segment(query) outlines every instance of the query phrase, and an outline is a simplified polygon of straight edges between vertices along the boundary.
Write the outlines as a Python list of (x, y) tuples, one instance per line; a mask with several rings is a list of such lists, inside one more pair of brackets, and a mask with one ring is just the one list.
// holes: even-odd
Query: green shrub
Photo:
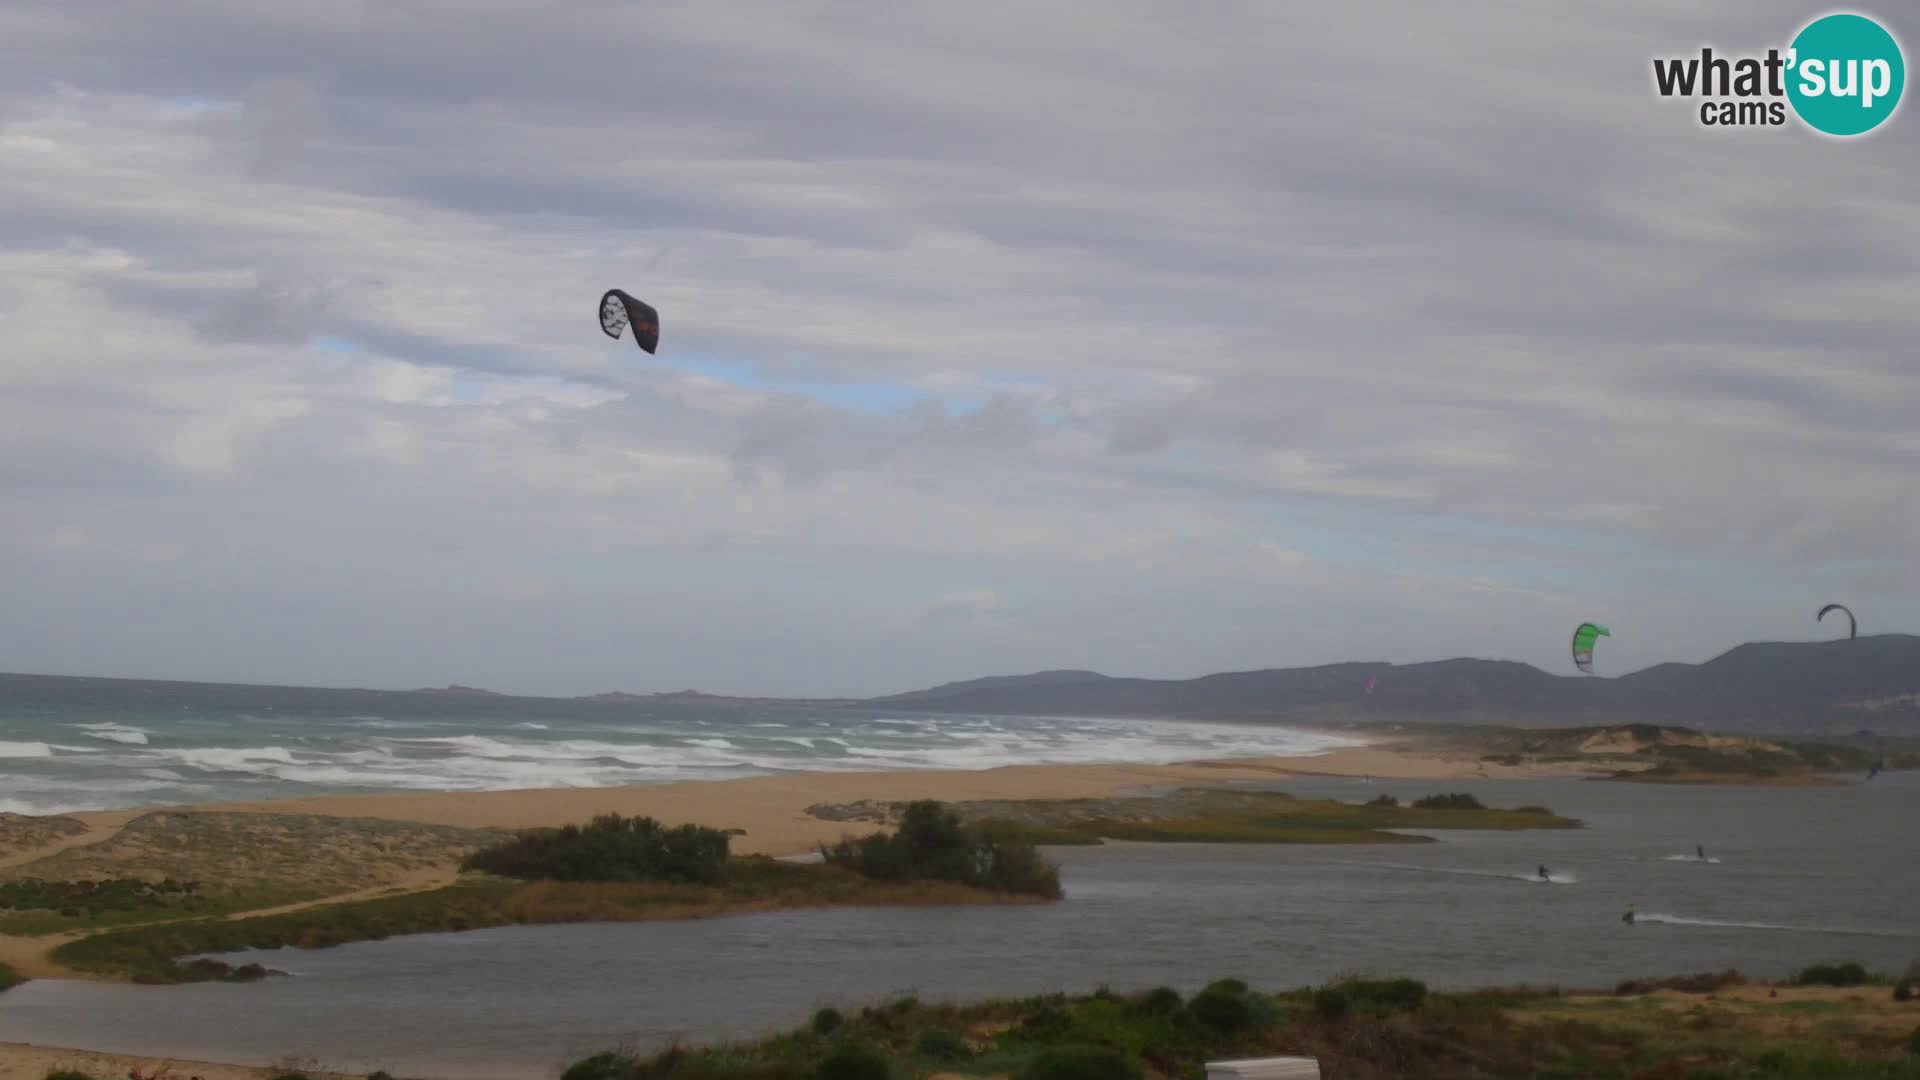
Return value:
[(367, 1080), (396, 1080), (393, 1076), (384, 1070), (378, 1070), (368, 1075)]
[(876, 1048), (861, 1044), (846, 1044), (837, 1048), (821, 1061), (815, 1072), (816, 1080), (889, 1080), (891, 1073), (890, 1063), (886, 1055)]
[(1323, 988), (1314, 992), (1313, 1003), (1315, 1011), (1324, 1021), (1336, 1021), (1345, 1016), (1349, 1010), (1349, 998), (1340, 988)]
[(1904, 980), (1895, 985), (1892, 996), (1894, 1001), (1903, 1003), (1911, 1001), (1914, 996), (1912, 984)]
[(828, 1035), (841, 1028), (845, 1022), (843, 1014), (836, 1009), (829, 1007), (818, 1010), (814, 1015), (811, 1022), (811, 1028), (818, 1035)]
[(1415, 801), (1413, 805), (1416, 809), (1446, 810), (1459, 809), (1479, 810), (1485, 808), (1476, 797), (1467, 793), (1452, 793), (1426, 796)]
[(1920, 1055), (1920, 1028), (1916, 1028), (1909, 1038), (1908, 1043), (1908, 1050), (1910, 1054), (1916, 1055)]
[(1244, 981), (1237, 978), (1224, 978), (1215, 981), (1204, 987), (1202, 992), (1218, 990), (1235, 995), (1245, 995), (1248, 991), (1250, 986)]
[(821, 849), (824, 861), (881, 881), (941, 880), (965, 884), (994, 891), (1058, 898), (1062, 895), (1056, 868), (1045, 862), (1032, 843), (991, 830), (963, 826), (957, 815), (936, 800), (920, 800), (907, 805), (900, 826), (893, 834), (877, 833), (857, 838), (850, 837)]
[(8, 965), (0, 962), (0, 993), (28, 981)]
[(1180, 1008), (1183, 1003), (1183, 999), (1177, 990), (1162, 986), (1149, 992), (1137, 1002), (1138, 1011), (1147, 1015), (1167, 1015)]
[(560, 1080), (624, 1080), (637, 1072), (639, 1063), (631, 1057), (615, 1052), (601, 1052), (573, 1064), (563, 1072)]
[(1837, 964), (1819, 964), (1810, 966), (1794, 973), (1790, 980), (1792, 985), (1805, 986), (1857, 987), (1870, 982), (1870, 975), (1859, 963), (1849, 961)]
[(1244, 1030), (1251, 1025), (1252, 1015), (1243, 992), (1236, 992), (1216, 984), (1196, 995), (1187, 1007), (1201, 1023), (1220, 1034), (1233, 1034)]
[(1027, 1014), (1021, 1021), (1021, 1028), (1024, 1033), (1035, 1036), (1047, 1036), (1060, 1034), (1071, 1028), (1073, 1020), (1072, 1015), (1065, 1009), (1057, 1005), (1049, 1003)]
[(1376, 1015), (1385, 1015), (1418, 1009), (1424, 1002), (1428, 991), (1424, 982), (1408, 978), (1378, 979), (1355, 978), (1345, 980), (1338, 985), (1354, 1009)]
[(941, 1062), (953, 1062), (965, 1060), (971, 1056), (971, 1049), (959, 1034), (943, 1028), (929, 1028), (921, 1032), (915, 1042), (915, 1052), (922, 1057)]
[(1142, 1071), (1137, 1062), (1111, 1047), (1085, 1045), (1050, 1048), (1036, 1056), (1018, 1076), (1018, 1080), (1141, 1080)]
[(581, 882), (655, 882), (716, 883), (725, 876), (729, 855), (729, 839), (722, 831), (689, 824), (669, 829), (650, 817), (625, 818), (615, 813), (596, 817), (589, 825), (524, 831), (516, 837), (473, 853), (464, 860), (461, 867), (518, 879)]
[(1387, 808), (1396, 808), (1400, 806), (1399, 800), (1396, 797), (1389, 794), (1382, 794), (1365, 804), (1369, 806)]

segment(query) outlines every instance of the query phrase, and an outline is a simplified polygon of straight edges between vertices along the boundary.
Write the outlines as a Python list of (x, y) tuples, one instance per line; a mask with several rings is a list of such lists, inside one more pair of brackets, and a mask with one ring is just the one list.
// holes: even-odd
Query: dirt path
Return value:
[(111, 840), (131, 821), (147, 812), (143, 810), (89, 812), (85, 815), (65, 815), (86, 824), (87, 831), (37, 847), (13, 852), (0, 857), (0, 869), (22, 866), (75, 848), (90, 846)]
[[(70, 970), (51, 960), (50, 953), (66, 943), (95, 934), (188, 921), (192, 919), (168, 919), (135, 924), (28, 937), (0, 934), (0, 960), (26, 978), (113, 981), (110, 976)], [(276, 906), (229, 913), (214, 917), (221, 922), (284, 914), (319, 907), (385, 896), (427, 891), (454, 883), (458, 870), (450, 865), (420, 871), (368, 888)]]

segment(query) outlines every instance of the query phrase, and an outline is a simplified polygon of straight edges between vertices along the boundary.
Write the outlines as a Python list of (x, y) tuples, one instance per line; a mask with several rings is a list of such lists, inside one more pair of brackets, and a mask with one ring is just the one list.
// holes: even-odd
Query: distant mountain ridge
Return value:
[(993, 714), (1165, 716), (1288, 720), (1317, 723), (1371, 721), (1485, 723), (1559, 727), (1636, 721), (1731, 731), (1807, 732), (1873, 729), (1920, 733), (1920, 636), (1882, 635), (1851, 640), (1745, 644), (1702, 664), (1667, 663), (1619, 677), (1556, 675), (1520, 662), (1462, 658), (1404, 665), (1370, 661), (1216, 674), (1183, 680), (1126, 679), (1093, 672), (1053, 672), (978, 680), (867, 700), (862, 708), (924, 708)]
[(1849, 640), (1744, 644), (1702, 664), (1667, 663), (1615, 678), (1553, 674), (1520, 662), (1461, 658), (1403, 665), (1360, 662), (1212, 674), (1185, 680), (1130, 678), (1076, 669), (974, 679), (865, 700), (734, 697), (690, 690), (649, 694), (613, 692), (570, 698), (512, 696), (458, 685), (432, 690), (386, 691), (0, 674), (0, 705), (232, 708), (241, 711), (285, 711), (305, 715), (419, 715), (445, 713), (572, 716), (602, 720), (644, 716), (646, 708), (667, 705), (756, 706), (1024, 715), (1155, 717), (1340, 725), (1359, 723), (1474, 723), (1540, 727), (1651, 723), (1723, 732), (1846, 733), (1869, 728), (1888, 734), (1920, 734), (1920, 636), (1882, 635)]

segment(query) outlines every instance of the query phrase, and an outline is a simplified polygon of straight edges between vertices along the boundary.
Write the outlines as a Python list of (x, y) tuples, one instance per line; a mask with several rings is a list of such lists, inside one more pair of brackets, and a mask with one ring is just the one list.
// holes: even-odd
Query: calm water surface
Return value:
[[(1909, 823), (1920, 818), (1920, 775), (1824, 789), (1717, 789), (1566, 781), (1434, 782), (1288, 781), (1286, 791), (1358, 800), (1386, 791), (1407, 799), (1443, 788), (1471, 791), (1493, 805), (1540, 803), (1587, 821), (1580, 832), (1446, 833), (1432, 845), (1310, 847), (1131, 845), (1057, 850), (1069, 899), (1037, 908), (807, 911), (680, 923), (514, 928), (391, 940), (324, 950), (240, 954), (294, 974), (261, 984), (151, 988), (37, 981), (0, 996), (0, 1040), (265, 1062), (293, 1053), (342, 1067), (455, 1077), (548, 1077), (563, 1063), (616, 1044), (748, 1035), (799, 1023), (820, 1004), (855, 1004), (903, 991), (934, 998), (1171, 985), (1188, 991), (1225, 974), (1279, 989), (1354, 971), (1412, 974), (1444, 987), (1526, 983), (1602, 987), (1624, 977), (1733, 967), (1770, 977), (1811, 962), (1849, 957), (1888, 970), (1920, 957), (1920, 871)], [(1642, 919), (1630, 928), (1618, 916), (1632, 902)], [(1527, 881), (1544, 862), (1556, 881)], [(1717, 863), (1693, 860), (1696, 843)]]

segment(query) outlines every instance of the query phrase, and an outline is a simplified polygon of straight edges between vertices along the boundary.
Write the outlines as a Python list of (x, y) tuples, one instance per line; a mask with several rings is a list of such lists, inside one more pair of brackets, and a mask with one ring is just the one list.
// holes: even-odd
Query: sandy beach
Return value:
[[(781, 856), (808, 852), (841, 836), (846, 826), (810, 816), (807, 808), (820, 804), (871, 801), (1095, 798), (1172, 786), (1273, 780), (1293, 775), (1426, 779), (1503, 778), (1586, 775), (1596, 770), (1576, 762), (1508, 767), (1480, 761), (1475, 755), (1425, 752), (1397, 745), (1378, 743), (1306, 756), (1150, 765), (1101, 764), (1012, 766), (976, 771), (886, 771), (847, 773), (800, 773), (729, 780), (612, 787), (328, 796), (255, 802), (213, 803), (190, 807), (196, 811), (357, 817), (464, 828), (533, 828), (584, 822), (596, 814), (648, 815), (670, 825), (689, 823), (744, 830), (733, 842), (736, 853)], [(125, 824), (135, 812), (121, 810), (70, 815), (89, 824), (88, 836), (61, 839), (53, 850), (91, 843)], [(15, 864), (45, 852), (25, 852), (5, 860)]]

